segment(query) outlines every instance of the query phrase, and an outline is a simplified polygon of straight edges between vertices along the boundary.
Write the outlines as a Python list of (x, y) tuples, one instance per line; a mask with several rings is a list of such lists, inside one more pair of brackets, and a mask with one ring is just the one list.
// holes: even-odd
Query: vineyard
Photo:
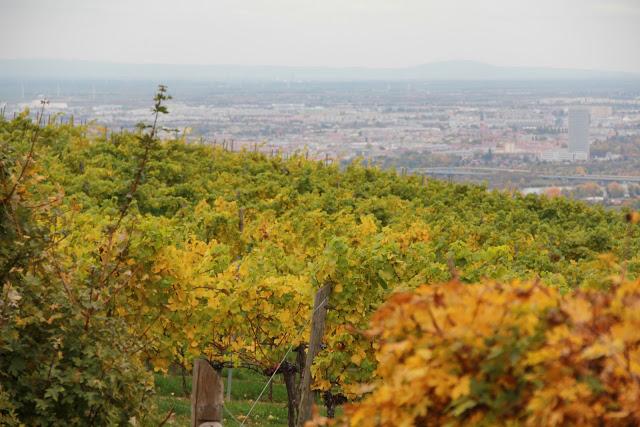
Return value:
[[(311, 386), (328, 416), (344, 403), (339, 425), (637, 425), (640, 421), (640, 302), (640, 230), (637, 213), (606, 210), (559, 197), (525, 196), (401, 174), (361, 162), (342, 168), (328, 160), (312, 160), (303, 152), (293, 155), (265, 155), (256, 150), (230, 151), (228, 146), (192, 143), (160, 132), (167, 94), (163, 87), (156, 96), (152, 123), (132, 132), (114, 132), (94, 124), (77, 125), (65, 117), (46, 117), (44, 106), (35, 119), (27, 112), (0, 124), (0, 425), (159, 425), (166, 416), (154, 406), (154, 372), (190, 371), (195, 359), (205, 357), (217, 370), (239, 368), (255, 372), (265, 381), (277, 375), (285, 386), (289, 426), (295, 423), (317, 292), (325, 290), (323, 337), (311, 367)], [(316, 414), (311, 424), (324, 425), (329, 421)]]

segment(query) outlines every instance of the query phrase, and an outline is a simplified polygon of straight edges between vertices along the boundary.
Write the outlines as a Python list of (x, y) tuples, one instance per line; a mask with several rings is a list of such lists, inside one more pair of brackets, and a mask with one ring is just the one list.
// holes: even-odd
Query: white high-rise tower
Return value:
[(569, 109), (569, 138), (568, 151), (573, 154), (574, 159), (589, 159), (590, 155), (589, 127), (590, 125), (590, 110), (585, 107), (575, 107)]

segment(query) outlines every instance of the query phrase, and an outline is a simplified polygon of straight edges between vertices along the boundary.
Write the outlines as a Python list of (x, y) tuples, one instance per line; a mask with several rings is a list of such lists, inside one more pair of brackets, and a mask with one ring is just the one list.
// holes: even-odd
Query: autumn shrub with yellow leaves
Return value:
[(580, 290), (564, 295), (552, 288), (536, 283), (501, 283), (465, 284), (454, 281), (440, 285), (422, 286), (414, 291), (394, 294), (375, 314), (368, 334), (376, 343), (377, 373), (379, 380), (363, 388), (366, 398), (345, 410), (351, 426), (521, 425), (540, 426), (575, 425), (640, 425), (640, 281), (621, 281), (607, 292)]

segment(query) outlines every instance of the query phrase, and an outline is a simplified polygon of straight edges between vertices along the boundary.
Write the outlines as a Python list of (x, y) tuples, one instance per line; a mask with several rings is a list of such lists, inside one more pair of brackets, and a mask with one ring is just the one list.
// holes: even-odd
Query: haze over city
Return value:
[(640, 3), (635, 0), (551, 0), (527, 1), (491, 0), (398, 0), (328, 0), (319, 2), (308, 0), (246, 0), (241, 2), (228, 0), (136, 1), (117, 0), (106, 2), (91, 0), (64, 0), (53, 2), (41, 0), (0, 0), (0, 58), (59, 59), (93, 60), (130, 63), (258, 65), (344, 67), (404, 67), (449, 60), (473, 60), (496, 65), (609, 70), (640, 73), (640, 59), (636, 52), (639, 37)]

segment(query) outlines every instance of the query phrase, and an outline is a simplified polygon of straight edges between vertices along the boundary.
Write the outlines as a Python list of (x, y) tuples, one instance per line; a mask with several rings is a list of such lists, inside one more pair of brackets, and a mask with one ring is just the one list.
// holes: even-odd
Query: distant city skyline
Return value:
[(456, 0), (325, 0), (321, 2), (306, 0), (245, 0), (241, 2), (229, 0), (186, 0), (179, 2), (152, 0), (102, 2), (95, 0), (0, 0), (0, 53), (0, 59), (69, 59), (131, 63), (262, 65), (289, 66), (368, 67), (398, 68), (433, 62), (456, 60), (480, 61), (501, 66), (519, 66), (621, 71), (640, 73), (640, 55), (637, 51), (637, 42), (640, 38), (640, 0)]

